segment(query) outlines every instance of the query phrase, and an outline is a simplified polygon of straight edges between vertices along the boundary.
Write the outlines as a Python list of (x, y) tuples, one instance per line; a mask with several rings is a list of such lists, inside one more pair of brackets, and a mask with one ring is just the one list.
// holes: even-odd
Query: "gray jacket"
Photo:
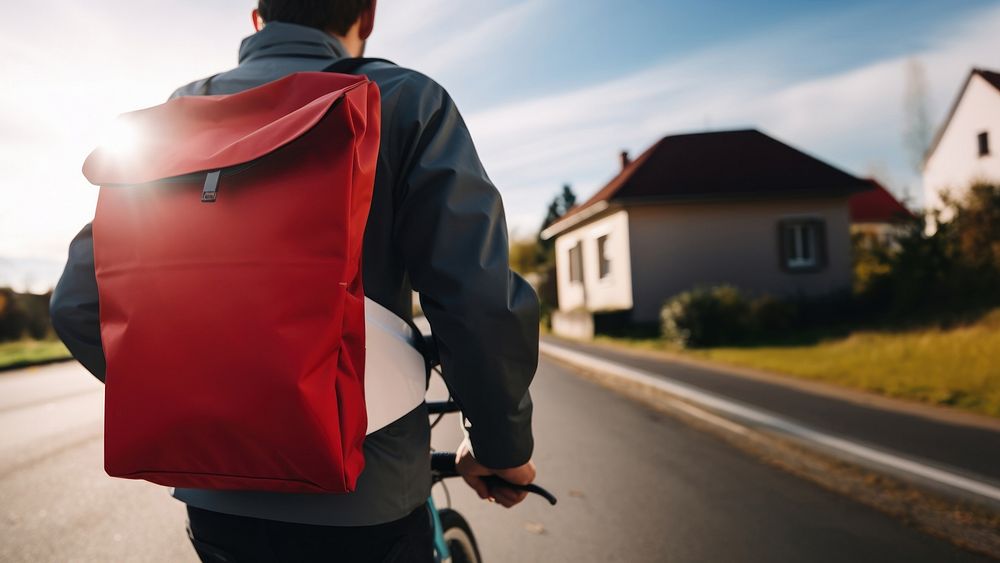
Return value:
[[(471, 424), (469, 432), (476, 457), (487, 466), (502, 468), (523, 464), (532, 453), (530, 384), (538, 361), (538, 302), (529, 284), (509, 270), (507, 231), (501, 199), (482, 166), (469, 133), (454, 103), (442, 87), (421, 73), (376, 61), (360, 70), (380, 87), (382, 103), (382, 133), (372, 205), (364, 239), (363, 276), (366, 295), (403, 318), (411, 319), (411, 290), (417, 291), (439, 348), (445, 381)], [(175, 497), (200, 508), (260, 518), (327, 525), (371, 525), (401, 518), (425, 501), (429, 493), (429, 424), (424, 405), (366, 438), (364, 449), (367, 464), (355, 492), (344, 495), (309, 495), (177, 489)], [(173, 96), (232, 93), (254, 87), (298, 71), (318, 71), (346, 54), (338, 40), (314, 28), (275, 22), (242, 41), (237, 68), (177, 89)], [(102, 381), (105, 367), (99, 332), (99, 305), (93, 262), (93, 244), (88, 224), (71, 243), (68, 262), (51, 301), (54, 328), (78, 360)]]

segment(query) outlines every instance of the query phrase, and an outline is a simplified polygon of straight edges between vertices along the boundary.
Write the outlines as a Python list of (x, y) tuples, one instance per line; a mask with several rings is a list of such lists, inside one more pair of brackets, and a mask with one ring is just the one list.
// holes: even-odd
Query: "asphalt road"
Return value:
[(1000, 431), (940, 420), (903, 412), (888, 410), (811, 392), (798, 388), (730, 374), (722, 370), (691, 364), (667, 361), (660, 358), (560, 339), (545, 337), (552, 343), (684, 383), (715, 394), (776, 413), (810, 427), (884, 450), (898, 452), (959, 473), (1000, 483)]
[[(486, 561), (556, 561), (797, 562), (984, 561), (883, 515), (762, 464), (707, 435), (574, 376), (566, 369), (543, 359), (535, 387), (538, 480), (561, 498), (555, 508), (535, 498), (510, 511), (479, 500), (458, 481), (450, 486), (452, 504), (467, 516), (478, 536)], [(101, 387), (73, 363), (0, 374), (0, 561), (194, 561), (194, 555), (185, 538), (182, 506), (157, 485), (106, 478), (101, 463)], [(454, 418), (445, 420), (435, 431), (435, 444), (442, 449), (452, 449), (460, 436)]]

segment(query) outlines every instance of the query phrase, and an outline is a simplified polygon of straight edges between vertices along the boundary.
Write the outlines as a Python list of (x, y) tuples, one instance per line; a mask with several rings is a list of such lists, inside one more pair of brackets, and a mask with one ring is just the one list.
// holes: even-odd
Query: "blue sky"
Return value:
[[(874, 2), (758, 1), (656, 2), (629, 0), (614, 2), (540, 1), (533, 2), (481, 4), (478, 10), (465, 9), (457, 21), (466, 28), (506, 12), (522, 12), (521, 23), (506, 29), (493, 48), (483, 53), (486, 80), (466, 81), (453, 85), (469, 96), (470, 103), (486, 105), (515, 98), (571, 89), (671, 61), (681, 61), (691, 54), (728, 45), (754, 46), (750, 52), (730, 51), (733, 65), (763, 62), (749, 59), (765, 53), (788, 72), (789, 78), (804, 79), (838, 72), (875, 60), (918, 52), (932, 45), (929, 36), (950, 21), (959, 23), (971, 12), (990, 6), (990, 2), (953, 3), (949, 7), (940, 2)], [(503, 87), (513, 76), (524, 80), (515, 93)], [(455, 74), (468, 77), (467, 68)], [(376, 37), (373, 45), (378, 48), (381, 37)]]
[(565, 180), (584, 197), (595, 191), (614, 173), (618, 149), (640, 152), (665, 133), (754, 126), (859, 175), (877, 174), (901, 196), (908, 194), (913, 204), (921, 204), (919, 177), (909, 166), (902, 139), (906, 60), (917, 59), (925, 68), (928, 81), (928, 110), (936, 126), (971, 66), (1000, 67), (1000, 2), (637, 2), (583, 2), (544, 0), (518, 3), (481, 3), (417, 25), (431, 31), (438, 24), (468, 31), (443, 39), (439, 34), (416, 31), (411, 36), (375, 35), (370, 50), (429, 73), (449, 88), (465, 112), (487, 166), (504, 193), (515, 234), (528, 235), (537, 224), (545, 203)]
[[(900, 195), (906, 190), (920, 204), (919, 177), (909, 168), (901, 141), (906, 60), (918, 59), (927, 71), (930, 116), (936, 127), (971, 66), (1000, 67), (1000, 2), (718, 1), (687, 2), (531, 0), (527, 1), (382, 0), (369, 55), (388, 58), (431, 75), (449, 90), (463, 111), (489, 173), (502, 192), (514, 236), (528, 236), (538, 227), (547, 201), (568, 181), (582, 197), (590, 195), (616, 172), (618, 150), (641, 151), (666, 133), (753, 126), (856, 174), (878, 173)], [(7, 177), (0, 187), (0, 283), (21, 284), (26, 274), (16, 264), (58, 264), (70, 238), (92, 215), (97, 192), (79, 174), (79, 166), (114, 114), (158, 103), (178, 85), (234, 65), (239, 40), (249, 33), (249, 2), (179, 0), (171, 3), (119, 0), (37, 0), (6, 16), (0, 40), (7, 80), (0, 92), (0, 167)], [(33, 265), (36, 285), (48, 283), (56, 266), (41, 272)]]

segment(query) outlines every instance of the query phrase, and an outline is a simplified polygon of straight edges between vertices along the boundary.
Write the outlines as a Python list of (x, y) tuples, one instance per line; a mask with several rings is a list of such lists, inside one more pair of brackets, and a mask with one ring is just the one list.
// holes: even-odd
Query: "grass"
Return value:
[(961, 326), (904, 330), (861, 330), (809, 344), (714, 348), (694, 350), (680, 350), (658, 339), (608, 339), (613, 342), (646, 348), (664, 349), (718, 362), (754, 368), (861, 389), (889, 396), (954, 407), (983, 414), (1000, 417), (1000, 309), (996, 309), (980, 319)]
[(9, 369), (62, 359), (66, 359), (71, 357), (67, 348), (59, 340), (21, 340), (17, 341), (0, 343), (0, 370)]

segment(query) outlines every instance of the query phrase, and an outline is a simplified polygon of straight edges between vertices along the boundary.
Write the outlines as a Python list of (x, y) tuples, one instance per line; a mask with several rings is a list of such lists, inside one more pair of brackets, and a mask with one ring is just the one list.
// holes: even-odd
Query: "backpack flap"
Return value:
[(254, 161), (293, 141), (314, 127), (343, 98), (363, 110), (366, 100), (357, 93), (350, 95), (353, 90), (370, 83), (364, 77), (327, 73), (310, 72), (293, 74), (262, 86), (231, 95), (179, 97), (157, 106), (121, 115), (112, 126), (109, 140), (90, 154), (84, 163), (83, 173), (92, 184), (101, 186), (142, 184), (196, 173), (230, 168)]

